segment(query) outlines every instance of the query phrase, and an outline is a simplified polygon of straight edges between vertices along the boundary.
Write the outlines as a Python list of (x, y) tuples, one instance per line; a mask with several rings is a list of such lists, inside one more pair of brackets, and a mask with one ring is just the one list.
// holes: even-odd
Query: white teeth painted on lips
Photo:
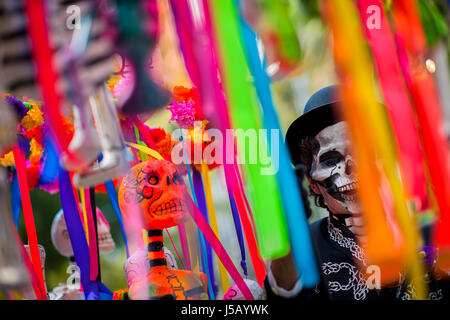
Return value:
[(356, 182), (354, 182), (340, 187), (338, 187), (338, 191), (341, 192), (349, 191), (354, 190), (355, 190), (357, 186)]

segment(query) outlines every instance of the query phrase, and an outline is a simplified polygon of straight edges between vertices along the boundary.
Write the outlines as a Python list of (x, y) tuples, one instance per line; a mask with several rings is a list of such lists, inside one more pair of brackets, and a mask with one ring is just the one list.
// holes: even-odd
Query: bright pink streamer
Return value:
[(384, 8), (381, 0), (358, 0), (358, 4), (362, 23), (373, 54), (386, 106), (390, 117), (396, 140), (399, 152), (399, 156), (403, 177), (407, 188), (408, 196), (412, 196), (415, 201), (419, 211), (425, 210), (429, 204), (427, 200), (427, 186), (424, 165), (424, 161), (422, 155), (419, 136), (416, 126), (412, 107), (400, 64), (397, 58), (397, 48), (387, 19), (384, 10), (380, 10), (379, 21), (379, 25), (371, 27), (369, 18), (371, 14), (370, 7)]
[[(249, 218), (250, 212), (245, 210), (248, 203), (240, 183), (239, 169), (237, 167), (236, 154), (233, 154), (232, 164), (224, 162), (224, 169), (226, 181), (230, 186), (238, 208), (238, 212), (241, 220), (255, 273), (258, 283), (262, 286), (265, 276), (265, 268), (258, 251), (256, 240)], [(215, 32), (213, 32), (209, 12), (209, 5), (207, 1), (203, 0), (204, 16), (204, 31), (210, 40), (212, 54), (208, 59), (208, 64), (204, 64), (209, 66), (210, 85), (212, 85), (213, 91), (213, 98), (215, 102), (217, 114), (219, 115), (221, 131), (226, 133), (226, 129), (231, 128), (231, 122), (225, 98), (222, 87), (218, 79), (218, 63), (217, 56), (220, 52), (214, 46), (215, 41), (213, 41)], [(227, 143), (224, 143), (224, 150), (223, 155), (226, 159), (226, 148)]]
[(202, 214), (193, 201), (189, 196), (186, 196), (186, 201), (190, 207), (189, 211), (193, 219), (202, 233), (205, 238), (208, 242), (224, 266), (235, 283), (244, 295), (245, 299), (250, 300), (255, 300), (251, 292), (241, 276), (227, 252), (205, 219)]
[(185, 265), (178, 252), (178, 250), (177, 250), (171, 235), (168, 229), (167, 228), (165, 229), (167, 234), (168, 235), (171, 242), (173, 248), (175, 252), (183, 267), (183, 269), (186, 269)]
[[(177, 31), (184, 59), (190, 76), (194, 84), (199, 90), (202, 109), (206, 117), (210, 120), (212, 125), (217, 125), (224, 134), (231, 127), (231, 123), (226, 100), (224, 95), (222, 86), (219, 79), (217, 54), (220, 52), (214, 47), (214, 33), (212, 29), (209, 12), (208, 1), (202, 1), (200, 11), (202, 12), (200, 21), (194, 21), (191, 14), (186, 14), (192, 11), (187, 0), (171, 0), (172, 9), (177, 23)], [(223, 161), (228, 190), (234, 196), (243, 228), (256, 276), (259, 284), (263, 284), (265, 273), (265, 268), (258, 252), (255, 236), (253, 231), (247, 214), (245, 200), (245, 194), (239, 186), (238, 176), (239, 172), (236, 166), (236, 155), (232, 154), (232, 164)], [(225, 142), (224, 144), (223, 157), (226, 157)]]
[(186, 232), (184, 224), (178, 226), (179, 236), (185, 263), (186, 267), (188, 270), (192, 270), (190, 258), (189, 246), (188, 245)]

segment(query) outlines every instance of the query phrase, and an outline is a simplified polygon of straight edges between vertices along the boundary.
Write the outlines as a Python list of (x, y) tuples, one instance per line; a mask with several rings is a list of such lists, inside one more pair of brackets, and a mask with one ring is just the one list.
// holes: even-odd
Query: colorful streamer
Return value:
[(235, 198), (236, 204), (246, 239), (247, 245), (254, 269), (256, 278), (258, 283), (262, 288), (266, 273), (265, 266), (259, 252), (254, 231), (254, 225), (250, 220), (253, 216), (244, 191), (239, 170), (236, 163), (232, 166), (225, 165), (227, 177), (231, 177), (229, 181), (227, 178), (227, 186), (232, 192)]
[[(208, 166), (202, 162), (201, 167), (201, 171), (205, 192), (207, 208), (209, 214), (210, 220), (210, 224), (215, 234), (220, 242), (220, 234), (219, 230), (213, 201), (210, 176)], [(228, 276), (224, 267), (220, 260), (218, 264), (222, 288), (222, 291), (225, 292), (229, 289), (229, 281)]]
[(85, 209), (87, 217), (88, 233), (88, 238), (90, 265), (90, 281), (95, 281), (99, 274), (98, 253), (98, 249), (96, 227), (94, 220), (93, 213), (89, 188), (84, 188), (83, 192), (85, 200), (86, 200), (85, 205)]
[(59, 82), (58, 75), (54, 62), (54, 51), (51, 47), (47, 27), (49, 25), (45, 18), (46, 14), (45, 4), (43, 0), (25, 0), (25, 7), (28, 20), (28, 33), (33, 53), (33, 56), (37, 71), (37, 79), (40, 86), (43, 99), (45, 103), (43, 105), (44, 113), (48, 118), (50, 131), (54, 136), (56, 144), (55, 146), (59, 152), (64, 152), (70, 157), (74, 157), (74, 154), (68, 152), (68, 146), (70, 142), (70, 138), (66, 133), (63, 125), (61, 121), (61, 113), (62, 99), (56, 86)]
[(186, 269), (185, 263), (184, 262), (179, 254), (172, 237), (168, 229), (167, 228), (165, 229), (168, 236), (172, 245), (172, 247), (176, 254), (182, 265), (183, 269)]
[[(200, 174), (193, 165), (192, 173), (194, 190), (195, 190), (194, 194), (198, 203), (198, 206), (204, 217), (209, 224), (209, 214), (207, 208), (204, 189)], [(205, 243), (206, 257), (207, 258), (206, 263), (204, 263), (205, 268), (208, 268), (208, 273), (211, 278), (209, 280), (214, 288), (214, 282), (215, 284), (214, 275), (214, 267), (212, 259), (211, 246), (207, 243)]]
[[(208, 266), (208, 261), (206, 249), (206, 244), (203, 235), (199, 231), (199, 236), (201, 253), (202, 267), (202, 271), (206, 274), (208, 281), (208, 293), (210, 299), (214, 299), (215, 296), (210, 276), (210, 270)], [(181, 127), (180, 128), (180, 140), (182, 144), (184, 154), (187, 168), (187, 173), (189, 181), (190, 189), (196, 206), (198, 207), (198, 202), (195, 190), (191, 173), (191, 169), (188, 161), (186, 149), (184, 144), (184, 140)]]
[(238, 211), (236, 206), (236, 202), (234, 198), (231, 194), (229, 194), (230, 198), (230, 202), (232, 214), (238, 241), (241, 254), (241, 261), (240, 263), (243, 270), (243, 272), (244, 276), (248, 277), (248, 272), (246, 263), (245, 246), (243, 237), (242, 232), (242, 230), (239, 218)]
[(256, 35), (241, 17), (240, 22), (241, 33), (246, 52), (247, 62), (251, 71), (258, 96), (262, 107), (264, 123), (266, 130), (278, 132), (278, 139), (272, 142), (272, 139), (268, 139), (269, 149), (274, 150), (273, 142), (278, 146), (278, 154), (272, 156), (272, 162), (276, 161), (275, 156), (279, 158), (279, 169), (277, 173), (278, 184), (283, 202), (292, 251), (296, 265), (301, 275), (302, 282), (305, 287), (314, 287), (319, 281), (319, 273), (314, 250), (310, 234), (309, 227), (297, 179), (291, 165), (290, 156), (286, 146), (280, 133), (281, 131), (277, 114), (272, 99), (270, 85), (270, 79), (265, 70), (265, 68), (261, 62), (257, 46), (257, 42)]
[(416, 2), (400, 0), (393, 3), (393, 11), (394, 21), (397, 32), (397, 46), (403, 72), (413, 100), (413, 104), (416, 114), (424, 151), (433, 189), (439, 209), (439, 216), (435, 226), (433, 243), (439, 248), (438, 267), (445, 275), (450, 269), (450, 224), (450, 190), (447, 185), (450, 180), (450, 153), (447, 144), (436, 86), (432, 77), (425, 67), (426, 42), (419, 16)]
[(128, 246), (127, 238), (125, 230), (123, 223), (122, 214), (119, 207), (117, 193), (113, 183), (110, 179), (110, 181), (105, 182), (105, 187), (112, 204), (121, 232), (124, 242), (125, 245), (127, 258), (130, 256)]
[[(40, 287), (42, 288), (39, 292), (43, 291), (45, 294), (45, 285), (43, 271), (39, 251), (34, 219), (27, 180), (25, 158), (23, 153), (19, 146), (17, 145), (13, 147), (13, 152), (15, 161), (19, 184), (23, 208), (23, 212), (29, 245), (32, 264), (39, 281)], [(40, 295), (37, 299), (43, 300), (47, 300), (46, 295)]]
[(87, 300), (108, 300), (112, 299), (112, 292), (98, 280), (90, 281), (90, 262), (89, 249), (82, 224), (79, 215), (76, 201), (73, 193), (72, 184), (69, 174), (65, 170), (60, 167), (59, 170), (59, 185), (62, 208), (64, 213), (64, 217), (72, 246), (76, 262), (80, 269), (81, 282), (85, 296)]
[(186, 196), (186, 201), (190, 207), (189, 211), (193, 219), (202, 233), (209, 243), (221, 261), (228, 271), (230, 275), (247, 300), (254, 300), (253, 296), (248, 287), (241, 276), (228, 255), (225, 249), (220, 242), (197, 207), (192, 199), (188, 196)]
[(125, 144), (134, 148), (153, 157), (158, 160), (164, 160), (164, 158), (156, 151), (145, 146), (138, 144), (127, 142), (125, 142)]
[[(380, 266), (382, 284), (395, 283), (398, 279), (398, 273), (404, 271), (404, 262), (406, 257), (408, 275), (416, 289), (417, 299), (423, 299), (427, 296), (423, 280), (423, 267), (418, 258), (418, 247), (420, 239), (415, 221), (408, 210), (405, 197), (397, 170), (396, 150), (391, 135), (391, 131), (385, 113), (381, 105), (377, 103), (371, 71), (370, 59), (365, 48), (362, 29), (353, 2), (346, 0), (334, 0), (324, 3), (324, 14), (331, 27), (334, 39), (334, 52), (343, 85), (341, 92), (344, 101), (342, 110), (344, 117), (348, 122), (358, 166), (357, 173), (359, 180), (359, 194), (365, 220), (367, 240), (366, 251), (368, 263)], [(404, 247), (396, 245), (392, 231), (386, 222), (387, 218), (378, 192), (374, 192), (379, 184), (381, 179), (377, 169), (375, 159), (379, 159), (392, 192), (396, 217), (405, 237)]]
[[(192, 80), (200, 94), (200, 104), (211, 125), (219, 127), (222, 133), (231, 128), (227, 106), (222, 91), (222, 86), (219, 81), (217, 57), (217, 51), (214, 45), (212, 29), (207, 1), (197, 1), (197, 19), (188, 16), (185, 12), (191, 12), (191, 16), (194, 10), (189, 5), (188, 1), (185, 0), (181, 1), (171, 1), (171, 5), (175, 20), (177, 32), (185, 62), (189, 73)], [(251, 257), (258, 283), (262, 286), (264, 280), (265, 272), (264, 266), (258, 251), (255, 237), (246, 214), (244, 201), (245, 197), (243, 190), (239, 188), (237, 178), (239, 171), (233, 168), (237, 165), (233, 154), (234, 164), (224, 164), (224, 168), (226, 179), (228, 192), (233, 194), (236, 200), (240, 217), (242, 222)], [(195, 41), (201, 38), (202, 41)], [(208, 110), (213, 110), (213, 112), (208, 112)], [(195, 42), (195, 46), (191, 45)]]
[(13, 180), (11, 186), (11, 205), (13, 217), (13, 221), (16, 228), (17, 230), (19, 226), (20, 212), (22, 206), (21, 201), (20, 190), (17, 172), (15, 172), (13, 178)]
[(191, 265), (191, 261), (189, 249), (189, 246), (186, 233), (186, 229), (185, 225), (182, 224), (178, 226), (178, 232), (182, 249), (185, 263), (185, 266), (187, 270), (193, 270)]
[[(423, 160), (419, 136), (415, 123), (413, 111), (399, 61), (396, 57), (397, 51), (393, 36), (383, 8), (383, 4), (381, 0), (358, 0), (358, 6), (362, 23), (374, 57), (374, 61), (376, 66), (386, 105), (391, 121), (399, 151), (399, 158), (408, 197), (416, 202), (416, 208), (421, 211), (427, 209), (428, 202), (427, 193), (427, 187)], [(368, 27), (368, 18), (369, 6), (376, 6), (380, 8), (379, 23), (379, 28)]]
[[(232, 0), (226, 1), (215, 1), (210, 3), (211, 14), (214, 18), (214, 29), (216, 33), (220, 50), (221, 71), (224, 81), (232, 117), (235, 127), (245, 130), (257, 130), (261, 128), (259, 115), (254, 94), (251, 84), (248, 80), (249, 75), (246, 65), (245, 56), (239, 41), (239, 31), (237, 21), (237, 15)], [(282, 210), (282, 205), (275, 177), (271, 175), (262, 175), (264, 169), (259, 159), (256, 164), (247, 164), (245, 167), (248, 172), (248, 177), (252, 190), (256, 231), (257, 231), (260, 251), (263, 257), (274, 259), (287, 255), (290, 249), (287, 229)], [(267, 141), (259, 138), (258, 154), (267, 155)], [(243, 154), (245, 160), (251, 159), (248, 148)]]

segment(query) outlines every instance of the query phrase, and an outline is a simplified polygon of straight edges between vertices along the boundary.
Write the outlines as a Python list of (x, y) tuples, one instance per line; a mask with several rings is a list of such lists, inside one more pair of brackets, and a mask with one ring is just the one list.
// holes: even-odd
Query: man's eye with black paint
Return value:
[(319, 161), (322, 166), (327, 167), (331, 167), (337, 165), (343, 158), (341, 154), (339, 152), (335, 151), (328, 151), (320, 156)]

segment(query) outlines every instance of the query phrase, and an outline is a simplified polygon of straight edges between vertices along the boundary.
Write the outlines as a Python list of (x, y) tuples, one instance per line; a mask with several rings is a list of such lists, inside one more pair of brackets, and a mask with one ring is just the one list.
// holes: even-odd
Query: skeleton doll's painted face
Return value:
[[(51, 236), (52, 242), (54, 246), (59, 253), (64, 256), (69, 257), (74, 255), (66, 223), (64, 217), (63, 211), (61, 210), (56, 214), (52, 223), (51, 230)], [(108, 222), (99, 208), (96, 208), (97, 222), (98, 244), (100, 254), (101, 253), (107, 253), (113, 251), (115, 248), (115, 243), (110, 232), (110, 227)]]
[(144, 228), (148, 230), (168, 228), (179, 224), (185, 221), (186, 216), (184, 196), (187, 192), (185, 185), (174, 164), (168, 161), (162, 160), (150, 160), (135, 165), (123, 180), (119, 190), (119, 204), (123, 213), (126, 217), (128, 208), (132, 205), (138, 205), (142, 211)]
[(310, 175), (318, 190), (323, 196), (328, 208), (334, 214), (347, 213), (355, 214), (361, 211), (359, 202), (356, 195), (357, 181), (355, 171), (355, 163), (351, 154), (351, 142), (349, 138), (348, 124), (343, 121), (327, 127), (318, 133), (315, 137), (320, 146), (313, 156), (313, 160), (311, 168)]

